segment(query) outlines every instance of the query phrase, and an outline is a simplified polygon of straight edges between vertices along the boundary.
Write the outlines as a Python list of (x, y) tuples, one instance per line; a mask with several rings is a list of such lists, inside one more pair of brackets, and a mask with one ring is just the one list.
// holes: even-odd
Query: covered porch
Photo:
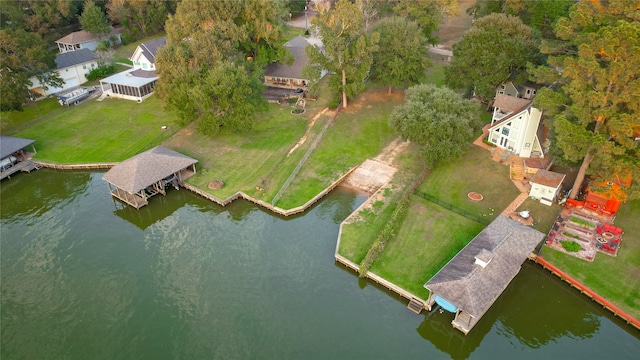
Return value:
[(155, 88), (155, 84), (159, 77), (154, 72), (138, 69), (130, 69), (100, 80), (100, 85), (104, 96), (120, 98), (141, 102), (153, 94)]

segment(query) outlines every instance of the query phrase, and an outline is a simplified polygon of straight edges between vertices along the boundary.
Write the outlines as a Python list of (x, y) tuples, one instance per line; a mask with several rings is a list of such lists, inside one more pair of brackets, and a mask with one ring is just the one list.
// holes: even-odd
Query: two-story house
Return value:
[[(81, 31), (73, 32), (61, 38), (56, 41), (57, 46), (60, 53), (64, 53), (83, 49), (96, 50), (101, 40), (101, 38), (97, 35), (83, 30)], [(121, 40), (120, 35), (118, 31), (113, 29), (106, 37), (108, 39), (113, 37), (117, 39), (118, 44)]]
[(63, 86), (56, 88), (49, 87), (45, 89), (36, 76), (30, 77), (31, 84), (30, 89), (33, 93), (43, 96), (47, 96), (82, 84), (87, 81), (86, 75), (98, 66), (97, 57), (90, 49), (81, 49), (80, 50), (58, 54), (56, 58), (56, 71), (63, 81)]
[(532, 106), (532, 100), (510, 96), (503, 94), (498, 94), (494, 101), (494, 110), (488, 136), (488, 141), (498, 147), (503, 148), (520, 157), (526, 158), (533, 157), (540, 158), (544, 157), (542, 146), (538, 134), (538, 130), (542, 114), (540, 110)]
[(152, 40), (148, 41), (139, 45), (134, 52), (130, 59), (132, 61), (134, 68), (139, 69), (150, 71), (156, 71), (155, 58), (157, 54), (158, 49), (166, 45), (166, 37), (163, 37)]

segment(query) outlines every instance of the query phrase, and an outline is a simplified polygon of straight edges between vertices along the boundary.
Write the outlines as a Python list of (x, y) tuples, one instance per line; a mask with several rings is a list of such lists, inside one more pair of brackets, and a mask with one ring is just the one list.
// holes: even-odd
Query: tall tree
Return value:
[(320, 10), (319, 15), (311, 20), (312, 28), (318, 32), (323, 42), (323, 48), (312, 46), (307, 47), (306, 51), (312, 71), (317, 79), (321, 71), (326, 70), (334, 72), (340, 76), (331, 82), (331, 87), (342, 95), (342, 106), (347, 108), (347, 98), (354, 96), (363, 91), (365, 87), (364, 82), (369, 72), (373, 59), (373, 54), (378, 48), (379, 34), (375, 32), (369, 35), (364, 30), (364, 20), (362, 11), (355, 5), (346, 0), (341, 0), (336, 3), (334, 10)]
[(80, 23), (85, 31), (98, 35), (102, 35), (103, 36), (109, 33), (111, 25), (107, 19), (105, 14), (101, 8), (97, 6), (93, 0), (89, 0), (84, 3), (84, 8), (80, 17)]
[(248, 34), (249, 41), (244, 46), (246, 52), (252, 56), (259, 65), (265, 65), (277, 60), (283, 59), (287, 53), (283, 45), (285, 39), (282, 29), (284, 24), (283, 20), (286, 16), (287, 11), (286, 6), (283, 0), (245, 0), (237, 24), (244, 27)]
[(430, 66), (431, 62), (428, 58), (427, 39), (420, 30), (417, 23), (400, 17), (387, 17), (375, 24), (374, 31), (380, 33), (379, 50), (375, 53), (371, 73), (373, 77), (388, 85), (388, 93), (391, 93), (392, 87), (405, 87), (416, 84), (424, 77), (426, 69)]
[(436, 44), (439, 40), (432, 35), (434, 31), (436, 31), (445, 17), (458, 15), (458, 0), (391, 0), (395, 5), (393, 9), (396, 14), (407, 18), (416, 21), (431, 44)]
[(469, 141), (475, 130), (479, 128), (479, 113), (478, 104), (471, 100), (462, 99), (457, 93), (445, 87), (439, 88), (431, 84), (421, 84), (407, 89), (405, 96), (405, 103), (394, 110), (391, 116), (391, 123), (394, 128), (401, 133), (403, 138), (419, 145), (426, 164), (430, 166), (439, 161), (461, 156), (469, 146)]
[[(544, 89), (540, 91), (538, 104), (556, 116), (553, 125), (557, 146), (566, 160), (582, 162), (570, 194), (572, 200), (576, 197), (587, 173), (606, 180), (631, 170), (633, 181), (629, 194), (631, 198), (640, 198), (640, 149), (634, 138), (640, 136), (640, 21), (640, 8), (634, 8), (625, 2), (593, 1), (580, 1), (572, 7), (568, 18), (561, 19), (556, 26), (556, 36), (571, 43), (564, 55), (549, 56), (549, 65), (561, 72), (555, 81), (562, 86), (558, 90)], [(548, 80), (554, 80), (547, 68), (535, 73)]]
[(241, 16), (244, 4), (236, 1), (205, 2), (196, 0), (186, 1), (179, 3), (175, 16), (170, 16), (166, 24), (167, 45), (160, 49), (156, 59), (160, 76), (157, 86), (157, 93), (164, 101), (168, 109), (177, 112), (183, 125), (196, 120), (198, 130), (206, 135), (226, 130), (234, 131), (250, 129), (255, 118), (255, 114), (266, 102), (261, 96), (263, 86), (260, 80), (261, 72), (254, 62), (246, 60), (246, 53), (239, 47), (251, 41), (245, 28), (236, 23)]
[(22, 105), (31, 98), (29, 88), (32, 84), (28, 77), (35, 75), (44, 86), (59, 86), (63, 83), (55, 71), (55, 53), (49, 50), (46, 42), (39, 35), (20, 29), (15, 30), (0, 30), (0, 111), (22, 110)]
[(53, 29), (73, 23), (79, 9), (79, 4), (78, 0), (13, 0), (11, 1), (2, 1), (0, 8), (0, 28), (5, 29), (23, 29), (30, 32), (35, 32), (44, 37), (51, 33)]
[(124, 26), (129, 38), (134, 39), (138, 37), (142, 37), (159, 32), (163, 27), (169, 13), (169, 6), (171, 3), (165, 0), (109, 0), (106, 6), (109, 19), (114, 22), (118, 22)]
[(450, 67), (445, 69), (446, 83), (453, 88), (471, 91), (486, 101), (490, 101), (495, 95), (495, 90), (498, 85), (515, 75), (526, 79), (526, 66), (528, 62), (541, 63), (538, 41), (534, 36), (531, 29), (518, 18), (514, 16), (495, 13), (484, 17), (477, 20), (472, 28), (465, 32), (461, 40), (453, 46), (453, 58)]

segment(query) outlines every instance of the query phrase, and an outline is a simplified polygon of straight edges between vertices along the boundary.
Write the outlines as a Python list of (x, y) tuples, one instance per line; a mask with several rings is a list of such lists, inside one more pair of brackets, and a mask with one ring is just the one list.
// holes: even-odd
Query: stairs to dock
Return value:
[(420, 300), (413, 298), (408, 302), (407, 308), (411, 311), (416, 314), (420, 314), (420, 313), (424, 307), (424, 303)]

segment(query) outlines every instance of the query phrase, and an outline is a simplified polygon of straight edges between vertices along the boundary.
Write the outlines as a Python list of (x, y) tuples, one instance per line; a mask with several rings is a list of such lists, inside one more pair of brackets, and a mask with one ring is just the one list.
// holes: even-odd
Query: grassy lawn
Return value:
[(640, 211), (640, 200), (634, 200), (622, 205), (615, 221), (616, 226), (622, 227), (624, 231), (623, 239), (617, 257), (612, 257), (599, 252), (592, 263), (546, 247), (543, 248), (542, 254), (544, 258), (572, 276), (634, 317), (640, 320), (640, 223), (637, 218)]
[(427, 83), (435, 84), (436, 86), (440, 87), (445, 85), (445, 79), (444, 68), (448, 66), (448, 65), (441, 63), (436, 62), (432, 62), (432, 66), (426, 70), (426, 79)]
[(398, 136), (389, 124), (388, 118), (394, 107), (403, 101), (403, 94), (397, 91), (391, 95), (387, 95), (384, 89), (378, 89), (361, 95), (353, 101), (348, 108), (340, 112), (335, 121), (325, 134), (321, 142), (311, 155), (296, 178), (286, 190), (282, 199), (277, 205), (283, 208), (292, 208), (303, 204), (350, 169), (360, 164), (366, 159), (375, 157), (391, 141)]
[(525, 210), (529, 210), (534, 221), (534, 228), (542, 233), (547, 234), (553, 225), (558, 215), (562, 209), (562, 207), (556, 204), (549, 206), (540, 203), (540, 201), (529, 198), (515, 210), (518, 212)]
[(0, 113), (0, 130), (4, 135), (8, 135), (16, 131), (35, 120), (42, 121), (44, 117), (47, 117), (56, 112), (62, 112), (65, 110), (60, 105), (55, 98), (47, 98), (36, 102), (32, 102), (25, 106), (22, 111), (12, 111)]
[[(418, 190), (436, 197), (457, 207), (491, 220), (495, 219), (519, 194), (518, 190), (509, 178), (509, 167), (490, 160), (490, 152), (471, 144), (469, 149), (463, 157), (438, 164), (434, 167), (432, 172)], [(483, 194), (484, 199), (479, 202), (470, 201), (466, 196), (471, 190)]]
[[(305, 133), (309, 119), (304, 115), (292, 115), (290, 107), (271, 104), (268, 112), (259, 114), (260, 119), (251, 131), (239, 134), (228, 133), (211, 136), (205, 136), (198, 133), (190, 126), (180, 131), (166, 143), (169, 147), (200, 160), (199, 167), (203, 170), (188, 180), (191, 184), (207, 190), (207, 184), (213, 180), (222, 180), (225, 185), (221, 190), (208, 190), (213, 194), (221, 198), (226, 198), (238, 191), (242, 191), (252, 196), (268, 201), (272, 198), (289, 175), (309, 145), (311, 139), (307, 139), (304, 144), (287, 158), (287, 153)], [(321, 127), (326, 119), (317, 119), (314, 129)], [(256, 187), (264, 188), (264, 191), (256, 190)]]
[(165, 113), (158, 98), (153, 96), (139, 104), (131, 101), (119, 99), (107, 99), (101, 102), (91, 100), (77, 106), (63, 107), (50, 113), (44, 119), (38, 119), (37, 123), (15, 133), (14, 136), (36, 140), (35, 146), (38, 152), (34, 159), (62, 163), (85, 163), (121, 161), (138, 153), (159, 144), (171, 134), (171, 128), (167, 131), (161, 130), (161, 126), (174, 124), (174, 120), (172, 116)]
[(370, 270), (397, 285), (424, 299), (428, 298), (428, 291), (422, 286), (485, 227), (484, 226), (465, 218), (442, 207), (414, 195), (409, 211), (409, 215), (405, 220), (397, 238), (387, 244), (384, 252), (373, 264)]

